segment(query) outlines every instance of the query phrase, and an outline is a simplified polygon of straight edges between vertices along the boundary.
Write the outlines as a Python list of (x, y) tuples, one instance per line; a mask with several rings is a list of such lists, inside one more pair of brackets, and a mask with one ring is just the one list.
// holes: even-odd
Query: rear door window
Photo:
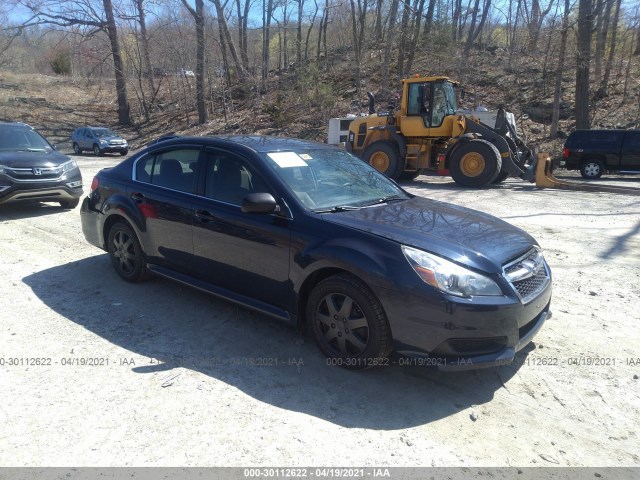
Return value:
[(194, 187), (196, 170), (200, 149), (177, 149), (146, 156), (137, 161), (135, 171), (135, 180), (187, 193), (192, 193)]

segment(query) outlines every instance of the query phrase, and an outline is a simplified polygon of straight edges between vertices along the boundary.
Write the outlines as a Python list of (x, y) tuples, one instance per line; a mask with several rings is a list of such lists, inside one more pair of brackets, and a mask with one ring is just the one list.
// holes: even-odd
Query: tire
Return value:
[(395, 180), (399, 179), (404, 169), (404, 162), (401, 158), (396, 145), (390, 142), (384, 141), (377, 141), (366, 148), (363, 154), (362, 159), (369, 164), (385, 175)]
[(123, 156), (127, 155), (128, 151), (129, 150), (122, 150), (119, 152), (121, 156)]
[(73, 209), (77, 207), (81, 199), (77, 198), (76, 199), (60, 201), (60, 204), (63, 209)]
[(455, 182), (464, 187), (484, 187), (489, 185), (497, 178), (500, 173), (502, 165), (502, 159), (498, 150), (494, 145), (489, 142), (484, 140), (476, 139), (463, 144), (458, 147), (453, 151), (449, 167), (451, 175)]
[(73, 148), (74, 152), (76, 155), (80, 155), (82, 154), (82, 150), (77, 143), (74, 142), (73, 144)]
[(422, 169), (418, 169), (416, 172), (411, 171), (407, 172), (408, 171), (403, 171), (400, 175), (399, 179), (402, 180), (413, 180), (422, 174)]
[(509, 174), (507, 171), (503, 170), (498, 174), (498, 176), (490, 183), (495, 184), (497, 184), (502, 183), (507, 177), (508, 179)]
[(93, 153), (97, 156), (101, 156), (102, 154), (102, 152), (97, 144), (94, 144), (93, 147)]
[(354, 370), (358, 370), (384, 364), (384, 359), (391, 353), (392, 338), (386, 316), (380, 303), (375, 296), (361, 281), (349, 274), (339, 274), (321, 281), (312, 291), (307, 302), (306, 317), (319, 349), (328, 359), (328, 363)]
[(604, 165), (602, 161), (597, 159), (588, 159), (583, 162), (580, 166), (580, 172), (583, 178), (588, 179), (597, 179), (601, 177), (604, 171)]
[(149, 276), (149, 272), (146, 266), (146, 258), (138, 239), (131, 227), (123, 222), (118, 222), (112, 226), (109, 232), (108, 239), (108, 252), (113, 266), (120, 277), (129, 282), (140, 282), (146, 280)]

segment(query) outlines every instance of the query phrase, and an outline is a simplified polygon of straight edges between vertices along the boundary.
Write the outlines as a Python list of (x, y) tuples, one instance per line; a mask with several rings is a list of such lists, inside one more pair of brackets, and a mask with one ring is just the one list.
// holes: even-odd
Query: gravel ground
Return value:
[[(513, 179), (489, 190), (462, 190), (447, 179), (421, 177), (405, 186), (413, 193), (459, 204), (494, 214), (530, 232), (542, 245), (554, 274), (553, 316), (513, 366), (454, 374), (399, 366), (354, 373), (327, 365), (311, 340), (270, 319), (162, 279), (132, 286), (117, 278), (105, 253), (87, 244), (81, 232), (78, 209), (65, 212), (53, 204), (0, 206), (0, 274), (4, 285), (0, 292), (0, 466), (447, 466), (640, 466), (638, 423), (640, 416), (640, 307), (640, 196), (543, 190)], [(116, 157), (78, 157), (87, 188), (96, 170), (121, 161)], [(602, 183), (640, 187), (639, 177), (610, 177)]]

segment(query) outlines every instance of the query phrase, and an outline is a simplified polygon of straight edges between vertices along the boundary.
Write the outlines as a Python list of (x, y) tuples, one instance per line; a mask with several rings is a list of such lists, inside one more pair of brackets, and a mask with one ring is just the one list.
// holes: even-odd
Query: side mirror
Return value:
[(277, 212), (279, 209), (275, 199), (270, 193), (251, 193), (245, 196), (242, 199), (241, 211), (245, 213), (270, 213)]

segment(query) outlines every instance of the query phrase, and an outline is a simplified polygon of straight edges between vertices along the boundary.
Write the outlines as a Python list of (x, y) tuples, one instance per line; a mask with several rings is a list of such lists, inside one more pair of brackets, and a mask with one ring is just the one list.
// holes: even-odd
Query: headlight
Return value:
[(99, 140), (99, 143), (102, 145), (106, 145), (109, 143), (105, 140), (101, 140), (103, 139)]
[(408, 246), (402, 246), (402, 251), (410, 264), (423, 281), (443, 292), (462, 297), (481, 296), (498, 296), (503, 294), (499, 286), (491, 279), (486, 276), (460, 266), (442, 258)]
[(76, 168), (77, 168), (77, 164), (75, 160), (71, 160), (61, 165), (62, 169), (63, 172), (67, 172)]

